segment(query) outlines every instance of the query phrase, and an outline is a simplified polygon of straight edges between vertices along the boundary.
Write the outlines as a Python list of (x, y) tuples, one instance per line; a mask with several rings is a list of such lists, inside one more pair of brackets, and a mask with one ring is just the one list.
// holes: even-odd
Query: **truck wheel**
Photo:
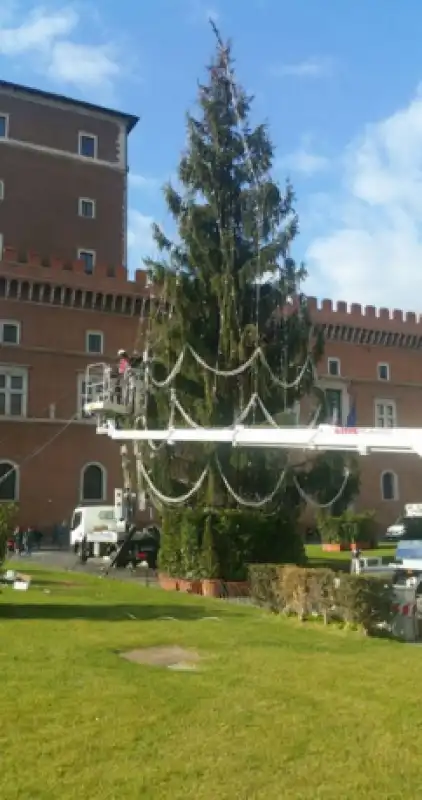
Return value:
[(86, 538), (84, 538), (81, 543), (80, 550), (80, 559), (81, 563), (86, 563), (88, 559), (89, 554), (89, 550), (88, 545)]

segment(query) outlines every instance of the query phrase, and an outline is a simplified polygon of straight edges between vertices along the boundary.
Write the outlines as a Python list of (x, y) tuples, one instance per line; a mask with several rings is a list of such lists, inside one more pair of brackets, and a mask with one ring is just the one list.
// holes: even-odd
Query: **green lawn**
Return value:
[[(336, 569), (349, 569), (352, 555), (350, 551), (334, 552), (325, 552), (320, 545), (306, 545), (306, 553), (311, 566), (327, 566)], [(393, 560), (394, 558), (396, 547), (389, 544), (381, 544), (377, 549), (362, 551), (362, 555), (367, 557), (376, 556), (382, 557), (386, 561)]]
[[(0, 660), (2, 680), (0, 707), (0, 797), (5, 800), (118, 800), (194, 798), (198, 800), (320, 798), (342, 800), (421, 797), (422, 791), (419, 743), (422, 749), (421, 706), (419, 696), (422, 652), (418, 647), (365, 638), (360, 634), (271, 616), (256, 608), (163, 592), (159, 589), (82, 576), (32, 570), (35, 581), (26, 594), (5, 587), (0, 596)], [(200, 671), (189, 674), (124, 662), (116, 653), (120, 650), (171, 643), (196, 650), (205, 657)]]

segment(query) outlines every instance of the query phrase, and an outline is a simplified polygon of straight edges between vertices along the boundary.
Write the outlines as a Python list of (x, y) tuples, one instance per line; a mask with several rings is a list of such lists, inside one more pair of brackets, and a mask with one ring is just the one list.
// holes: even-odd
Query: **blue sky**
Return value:
[(152, 0), (67, 3), (2, 0), (0, 12), (0, 77), (116, 107), (142, 117), (130, 141), (130, 266), (139, 266), (142, 255), (151, 253), (150, 221), (168, 222), (160, 188), (175, 173), (185, 138), (185, 112), (194, 105), (197, 79), (204, 77), (204, 68), (213, 52), (214, 42), (207, 20), (212, 14), (225, 36), (232, 37), (239, 81), (256, 96), (253, 111), (254, 121), (268, 120), (276, 150), (275, 176), (282, 182), (289, 173), (295, 187), (302, 231), (294, 255), (305, 260), (310, 274), (305, 289), (316, 296), (417, 310), (422, 304), (422, 68), (420, 60), (420, 32), (422, 28), (422, 4), (416, 0), (371, 0), (365, 4), (350, 0), (231, 0)]

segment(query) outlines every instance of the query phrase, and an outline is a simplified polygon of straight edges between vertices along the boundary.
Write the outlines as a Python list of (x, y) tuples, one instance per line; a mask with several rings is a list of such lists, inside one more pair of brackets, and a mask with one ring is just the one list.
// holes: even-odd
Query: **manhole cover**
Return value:
[(156, 647), (137, 649), (128, 652), (120, 653), (121, 657), (133, 663), (164, 667), (182, 670), (194, 670), (200, 659), (199, 654), (193, 651), (186, 650), (177, 646), (163, 646)]

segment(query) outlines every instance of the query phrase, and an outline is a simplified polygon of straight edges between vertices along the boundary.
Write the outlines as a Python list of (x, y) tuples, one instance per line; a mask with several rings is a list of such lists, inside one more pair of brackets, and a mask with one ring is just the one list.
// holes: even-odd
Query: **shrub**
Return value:
[(349, 544), (353, 542), (371, 543), (375, 538), (375, 515), (373, 511), (368, 511), (358, 514), (346, 510), (341, 516), (333, 516), (322, 513), (318, 515), (317, 522), (317, 526), (321, 539), (325, 543), (334, 543)]
[(18, 510), (16, 505), (12, 503), (0, 503), (0, 564), (3, 563), (7, 555), (7, 543), (8, 539), (13, 532), (16, 521), (17, 510)]
[(393, 593), (392, 584), (386, 584), (385, 579), (369, 576), (343, 575), (339, 581), (337, 592), (337, 603), (340, 610), (341, 617), (346, 624), (354, 624), (361, 625), (365, 631), (369, 633), (373, 631), (380, 622), (390, 622), (392, 613)]
[(163, 517), (161, 549), (159, 559), (160, 569), (173, 576), (182, 577), (196, 577), (217, 578), (227, 581), (242, 581), (248, 578), (248, 564), (253, 562), (262, 563), (305, 563), (306, 558), (302, 539), (288, 518), (279, 514), (269, 515), (254, 511), (226, 509), (219, 510), (193, 509), (164, 511)]
[(179, 514), (178, 510), (165, 510), (162, 514), (160, 548), (158, 559), (159, 569), (163, 572), (172, 577), (181, 577), (180, 573), (181, 569), (181, 536)]
[(178, 577), (189, 579), (193, 579), (201, 577), (200, 551), (198, 533), (198, 521), (193, 513), (179, 513), (177, 525), (179, 525), (180, 533), (180, 548), (179, 571)]
[(368, 633), (373, 632), (378, 624), (391, 621), (393, 597), (392, 585), (387, 583), (383, 579), (372, 576), (338, 575), (329, 569), (314, 569), (292, 566), (262, 565), (250, 565), (249, 572), (252, 598), (258, 604), (279, 613), (285, 612), (297, 615), (301, 621), (314, 614), (321, 615), (326, 623), (333, 617), (347, 624), (360, 625)]
[(216, 551), (215, 516), (210, 514), (205, 514), (202, 519), (202, 525), (199, 531), (199, 554), (202, 575), (204, 578), (211, 579), (222, 577), (218, 556)]
[(274, 564), (251, 564), (248, 571), (251, 594), (252, 598), (256, 604), (267, 608), (272, 611), (276, 612), (280, 610), (279, 605), (279, 599), (277, 589), (278, 570), (281, 569)]
[(314, 611), (318, 612), (318, 570), (287, 566), (283, 568), (278, 577), (278, 588), (280, 593), (281, 603), (278, 604), (284, 607), (285, 612), (295, 614), (302, 620), (306, 618)]

